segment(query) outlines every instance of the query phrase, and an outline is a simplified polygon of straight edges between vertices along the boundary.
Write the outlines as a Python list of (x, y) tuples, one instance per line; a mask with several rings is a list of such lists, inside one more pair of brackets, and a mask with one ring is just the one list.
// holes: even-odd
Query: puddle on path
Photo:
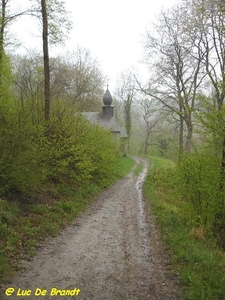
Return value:
[(147, 223), (146, 218), (146, 213), (145, 204), (143, 196), (143, 192), (142, 190), (144, 181), (147, 175), (148, 169), (148, 163), (144, 160), (138, 159), (139, 164), (141, 161), (143, 164), (143, 168), (137, 179), (136, 184), (136, 189), (138, 193), (138, 197), (139, 217), (139, 224), (142, 241), (142, 243), (147, 252), (148, 250), (149, 252), (149, 232)]

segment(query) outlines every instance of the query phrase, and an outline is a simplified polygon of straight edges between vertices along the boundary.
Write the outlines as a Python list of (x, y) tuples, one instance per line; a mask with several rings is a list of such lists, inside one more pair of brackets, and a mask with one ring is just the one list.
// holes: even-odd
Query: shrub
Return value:
[(220, 195), (219, 196), (220, 173), (220, 165), (218, 157), (202, 150), (202, 151), (187, 155), (178, 166), (178, 172), (180, 179), (180, 190), (183, 198), (191, 202), (195, 211), (197, 217), (199, 221), (205, 225), (207, 224), (211, 226), (214, 219), (217, 208)]

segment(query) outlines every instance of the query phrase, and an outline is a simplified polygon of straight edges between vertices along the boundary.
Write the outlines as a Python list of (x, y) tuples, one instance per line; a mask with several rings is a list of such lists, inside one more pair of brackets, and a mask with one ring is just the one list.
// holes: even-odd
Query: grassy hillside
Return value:
[(182, 299), (209, 300), (225, 299), (225, 254), (218, 246), (214, 237), (202, 226), (196, 220), (195, 212), (190, 202), (180, 196), (178, 185), (179, 185), (179, 178), (177, 172), (176, 166), (172, 161), (155, 157), (149, 157), (150, 169), (144, 185), (144, 197), (149, 200), (158, 225), (159, 225), (165, 245), (169, 248), (172, 256), (172, 263), (174, 267), (179, 273), (183, 292)]
[(11, 201), (0, 199), (0, 274), (0, 283), (8, 280), (20, 267), (19, 263), (20, 259), (28, 258), (35, 255), (38, 243), (47, 237), (57, 235), (59, 231), (73, 220), (77, 215), (83, 211), (86, 207), (102, 189), (110, 185), (118, 179), (126, 175), (134, 165), (134, 161), (128, 157), (123, 157), (115, 163), (115, 170), (114, 175), (110, 173), (104, 181), (104, 186), (100, 185), (98, 181), (85, 183), (77, 189), (72, 188), (66, 191), (62, 194), (56, 193), (55, 195), (47, 193), (39, 195), (38, 201), (30, 203), (22, 203), (15, 200)]

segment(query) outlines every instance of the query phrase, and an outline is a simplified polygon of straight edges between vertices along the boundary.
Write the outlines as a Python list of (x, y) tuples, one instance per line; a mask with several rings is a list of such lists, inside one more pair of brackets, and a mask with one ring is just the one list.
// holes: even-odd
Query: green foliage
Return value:
[[(0, 272), (0, 282), (6, 282), (16, 269), (18, 269), (18, 259), (29, 257), (34, 255), (38, 242), (50, 235), (56, 235), (62, 227), (68, 224), (76, 216), (85, 209), (88, 203), (99, 193), (101, 189), (94, 181), (83, 183), (82, 187), (76, 190), (74, 188), (69, 190), (68, 186), (64, 185), (64, 192), (67, 196), (60, 196), (59, 200), (53, 199), (48, 194), (45, 203), (21, 204), (14, 202), (0, 199)], [(115, 176), (111, 177), (107, 184), (110, 184), (117, 179), (127, 174), (131, 169), (134, 163), (132, 159), (128, 157), (123, 157), (114, 164), (115, 171)]]
[(141, 163), (137, 165), (133, 172), (134, 176), (140, 175), (139, 174), (143, 169), (143, 163)]
[(51, 1), (47, 1), (47, 7), (49, 22), (50, 42), (53, 44), (59, 43), (63, 43), (66, 38), (71, 30), (72, 28), (72, 23), (70, 19), (69, 12), (66, 10), (64, 1), (56, 0), (49, 0)]
[(80, 187), (84, 183), (92, 181), (96, 183), (100, 186), (104, 186), (110, 177), (109, 174), (113, 174), (115, 171), (115, 163), (118, 159), (120, 155), (118, 149), (118, 145), (109, 132), (104, 131), (101, 127), (92, 125), (78, 115), (73, 117), (73, 120), (70, 120), (70, 128), (68, 128), (68, 124), (58, 124), (57, 122), (48, 128), (48, 132), (47, 136), (43, 141), (42, 148), (45, 154), (44, 159), (44, 163), (47, 167), (48, 172), (47, 177), (54, 183), (61, 184), (72, 185), (76, 188)]
[[(225, 290), (225, 278), (224, 274), (225, 260), (225, 253), (219, 250), (212, 235), (202, 223), (196, 220), (197, 213), (191, 201), (186, 199), (188, 192), (185, 193), (184, 186), (179, 184), (182, 183), (180, 170), (181, 166), (177, 167), (173, 162), (160, 158), (150, 157), (150, 169), (144, 185), (144, 196), (151, 202), (151, 206), (162, 233), (162, 237), (169, 248), (171, 253), (173, 266), (180, 274), (180, 281), (183, 287), (181, 299), (200, 299), (217, 300), (224, 298)], [(207, 157), (203, 157), (204, 162)], [(194, 193), (194, 188), (190, 191)], [(194, 179), (198, 178), (196, 174)], [(186, 160), (191, 159), (187, 157)]]
[[(188, 185), (194, 194), (192, 196), (192, 201), (196, 208), (196, 210), (205, 210), (199, 213), (200, 218), (204, 223), (209, 222), (209, 226), (217, 240), (221, 248), (225, 249), (225, 134), (224, 136), (225, 128), (224, 124), (225, 110), (225, 106), (218, 102), (218, 94), (216, 98), (206, 98), (201, 99), (201, 105), (206, 108), (197, 114), (197, 116), (201, 123), (202, 127), (200, 134), (204, 143), (202, 149), (194, 152), (191, 158), (188, 158), (188, 164), (195, 165), (195, 174), (199, 179), (200, 183), (198, 189), (190, 182)], [(196, 193), (198, 191), (198, 196)], [(197, 203), (198, 209), (196, 206)]]
[[(48, 17), (48, 21), (49, 39), (52, 44), (64, 43), (65, 40), (70, 32), (72, 28), (72, 22), (70, 19), (70, 15), (65, 6), (65, 1), (57, 0), (49, 0), (47, 1), (46, 2), (46, 8)], [(34, 0), (30, 0), (31, 4), (30, 10), (32, 11), (32, 16), (37, 18), (40, 19), (41, 17), (40, 12), (41, 14), (40, 1)]]
[(93, 126), (82, 117), (74, 113), (73, 109), (62, 102), (52, 104), (52, 113), (50, 122), (46, 125), (43, 119), (43, 105), (39, 107), (41, 100), (27, 97), (25, 101), (17, 102), (11, 88), (11, 78), (9, 71), (8, 80), (7, 90), (5, 83), (0, 85), (0, 196), (6, 200), (0, 200), (0, 281), (6, 281), (17, 268), (17, 258), (25, 258), (29, 255), (34, 255), (37, 242), (52, 234), (57, 234), (60, 228), (68, 223), (80, 212), (84, 210), (94, 195), (120, 177), (122, 172), (118, 165), (121, 155), (118, 143), (110, 133), (97, 126)]
[[(38, 124), (32, 122), (33, 118), (33, 114), (29, 116), (21, 114), (21, 110), (14, 110), (12, 115), (8, 114), (9, 122), (0, 129), (0, 138), (2, 141), (0, 150), (1, 154), (0, 167), (0, 191), (2, 196), (14, 192), (16, 193), (21, 192), (29, 196), (34, 196), (38, 191), (42, 190), (50, 183), (56, 185), (60, 188), (64, 185), (76, 188), (81, 187), (84, 182), (94, 182), (100, 186), (107, 186), (108, 179), (116, 173), (115, 164), (120, 156), (118, 144), (111, 135), (100, 127), (92, 125), (79, 115), (70, 115), (66, 107), (62, 105), (63, 106), (52, 109), (57, 109), (53, 115), (50, 124), (46, 127), (42, 121)], [(27, 110), (24, 106), (23, 112)]]
[(155, 187), (162, 187), (167, 190), (167, 196), (171, 199), (187, 201), (192, 212), (191, 216), (188, 222), (194, 226), (200, 226), (204, 227), (208, 234), (213, 235), (217, 240), (219, 246), (225, 249), (225, 220), (224, 205), (225, 193), (224, 189), (221, 189), (221, 159), (219, 155), (215, 155), (214, 150), (206, 146), (198, 151), (196, 150), (192, 153), (184, 154), (181, 161), (176, 167), (174, 166), (172, 170), (167, 160), (163, 163), (163, 169), (161, 166), (161, 160), (158, 158), (153, 158), (154, 162), (153, 177)]
[(132, 158), (121, 158), (118, 142), (112, 134), (98, 126), (94, 126), (83, 117), (77, 113), (71, 105), (62, 101), (53, 101), (50, 121), (46, 124), (44, 117), (44, 101), (40, 96), (42, 88), (37, 83), (38, 91), (33, 94), (34, 84), (28, 80), (27, 90), (31, 89), (33, 93), (26, 93), (19, 98), (13, 93), (10, 62), (6, 59), (2, 65), (2, 73), (0, 77), (0, 250), (0, 281), (6, 281), (12, 273), (18, 267), (15, 262), (20, 258), (25, 258), (29, 255), (34, 255), (36, 246), (39, 241), (52, 234), (57, 234), (60, 229), (71, 221), (79, 213), (85, 209), (87, 204), (103, 189), (125, 174), (133, 164)]
[(203, 151), (196, 152), (183, 158), (181, 162), (178, 167), (178, 174), (180, 183), (180, 191), (181, 197), (191, 202), (195, 211), (196, 217), (204, 226), (206, 225), (212, 227), (213, 222), (218, 208), (221, 197), (221, 192), (219, 191), (220, 181), (220, 158), (206, 151), (202, 150)]
[[(25, 58), (17, 68), (14, 64), (14, 79), (10, 60), (6, 55), (1, 56), (0, 69), (0, 250), (0, 282), (6, 281), (18, 267), (15, 263), (19, 260), (35, 254), (35, 249), (38, 242), (48, 236), (57, 234), (60, 229), (71, 221), (79, 213), (85, 209), (87, 204), (103, 189), (125, 174), (134, 162), (129, 158), (121, 158), (118, 141), (107, 131), (98, 126), (94, 126), (76, 112), (74, 110), (74, 101), (77, 97), (89, 107), (96, 106), (102, 86), (102, 75), (97, 66), (95, 61), (90, 57), (90, 53), (86, 51), (82, 54), (80, 50), (78, 57), (76, 67), (72, 66), (73, 62), (66, 65), (63, 73), (61, 68), (56, 68), (59, 73), (53, 71), (51, 114), (49, 122), (44, 121), (43, 68), (40, 63), (40, 56), (30, 60)], [(63, 40), (63, 29), (57, 32), (58, 25), (62, 23), (67, 32), (70, 28), (70, 23), (65, 17), (65, 10), (62, 1), (54, 0), (48, 2), (49, 23), (51, 36), (55, 41)], [(39, 7), (36, 12), (40, 13), (40, 4), (35, 1)]]
[(135, 163), (133, 159), (132, 158), (128, 156), (126, 157), (127, 156), (122, 156), (117, 162), (117, 172), (116, 170), (117, 177), (123, 177), (128, 173), (129, 173), (132, 168), (133, 167)]

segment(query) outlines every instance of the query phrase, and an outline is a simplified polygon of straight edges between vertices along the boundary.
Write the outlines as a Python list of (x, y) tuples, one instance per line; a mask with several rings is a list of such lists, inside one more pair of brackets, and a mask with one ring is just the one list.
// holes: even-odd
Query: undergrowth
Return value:
[(134, 176), (138, 176), (143, 169), (144, 166), (143, 163), (138, 163), (140, 164), (136, 164), (138, 165), (134, 168), (133, 173)]
[(134, 161), (128, 157), (121, 157), (115, 164), (115, 172), (108, 175), (102, 184), (94, 182), (85, 183), (78, 189), (71, 187), (66, 189), (62, 187), (58, 189), (52, 187), (51, 194), (45, 195), (42, 200), (38, 202), (24, 203), (15, 199), (11, 201), (0, 199), (0, 283), (7, 282), (16, 271), (20, 270), (20, 259), (25, 259), (34, 256), (40, 242), (45, 240), (48, 236), (54, 236), (58, 234), (60, 230), (70, 223), (78, 214), (85, 210), (87, 206), (100, 192), (100, 191), (128, 173), (134, 165)]
[(153, 212), (156, 217), (156, 221), (161, 230), (163, 240), (170, 250), (172, 258), (172, 263), (174, 267), (180, 274), (180, 281), (182, 288), (182, 292), (181, 299), (190, 300), (218, 300), (224, 299), (225, 291), (225, 254), (218, 246), (215, 238), (203, 224), (196, 222), (196, 218), (192, 203), (184, 198), (180, 197), (178, 185), (179, 179), (177, 176), (175, 163), (161, 158), (150, 157), (150, 169), (144, 185), (144, 197), (150, 201)]

